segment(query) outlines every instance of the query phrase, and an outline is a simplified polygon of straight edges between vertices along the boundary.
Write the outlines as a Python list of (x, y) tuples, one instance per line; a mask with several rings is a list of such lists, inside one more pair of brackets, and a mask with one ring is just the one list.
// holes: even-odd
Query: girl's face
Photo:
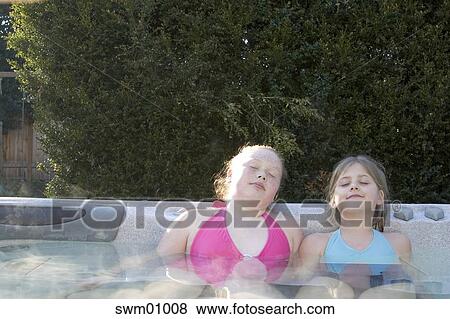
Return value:
[(278, 156), (272, 151), (268, 149), (260, 148), (245, 151), (237, 155), (232, 162), (230, 174), (230, 184), (227, 198), (237, 200), (259, 200), (258, 208), (265, 209), (271, 204), (279, 188), (282, 175), (282, 164)]
[[(338, 179), (336, 185), (331, 205), (340, 208), (341, 213), (346, 207), (356, 209), (355, 205), (358, 206), (362, 209), (366, 207), (364, 204), (370, 204), (371, 210), (372, 211), (379, 205), (383, 204), (384, 194), (379, 188), (372, 177), (362, 165), (358, 163), (354, 163), (345, 170)], [(364, 205), (360, 207), (358, 203)]]

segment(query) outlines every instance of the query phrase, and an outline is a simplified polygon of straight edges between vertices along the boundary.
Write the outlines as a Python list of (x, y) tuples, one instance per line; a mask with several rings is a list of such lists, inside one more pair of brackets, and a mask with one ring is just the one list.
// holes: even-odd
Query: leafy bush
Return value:
[[(4, 78), (1, 80), (0, 103), (0, 119), (3, 123), (3, 130), (15, 129), (22, 115), (22, 110), (28, 114), (25, 115), (31, 115), (31, 108), (28, 102), (22, 99), (23, 95), (19, 88), (18, 82), (13, 78)], [(5, 38), (11, 29), (11, 23), (9, 15), (9, 6), (0, 3), (0, 72), (11, 72), (11, 69), (7, 61), (14, 57), (14, 53), (6, 48), (6, 42)]]
[(290, 200), (322, 197), (327, 175), (336, 161), (349, 153), (365, 153), (381, 160), (387, 167), (394, 198), (410, 202), (431, 201), (450, 202), (449, 137), (450, 133), (448, 99), (449, 42), (448, 35), (450, 1), (318, 1), (298, 2), (276, 1), (200, 1), (88, 0), (70, 1), (55, 0), (13, 7), (14, 31), (9, 37), (9, 45), (18, 54), (14, 64), (22, 84), (33, 99), (36, 122), (44, 136), (43, 145), (58, 169), (55, 178), (98, 196), (117, 196), (208, 197), (212, 195), (211, 175), (245, 142), (272, 144), (285, 156), (290, 179), (284, 190), (284, 197)]

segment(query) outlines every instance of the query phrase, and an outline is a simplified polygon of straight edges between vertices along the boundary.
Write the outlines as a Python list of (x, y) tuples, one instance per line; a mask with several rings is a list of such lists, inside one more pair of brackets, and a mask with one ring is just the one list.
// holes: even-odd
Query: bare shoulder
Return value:
[(186, 210), (179, 214), (173, 221), (169, 227), (170, 228), (194, 229), (199, 227), (201, 223), (207, 220), (215, 214), (217, 213), (218, 209), (211, 209), (197, 210)]
[(392, 232), (388, 233), (382, 233), (389, 242), (399, 256), (406, 256), (410, 254), (411, 250), (411, 244), (409, 239), (406, 235), (396, 232)]
[(290, 237), (297, 239), (295, 240), (300, 240), (304, 238), (303, 231), (299, 228), (294, 228), (288, 227), (290, 228), (282, 228), (283, 230), (289, 238)]
[(403, 246), (406, 245), (410, 245), (410, 241), (408, 237), (405, 235), (401, 233), (397, 232), (388, 232), (386, 233), (384, 232), (382, 233), (385, 237), (391, 244)]
[(313, 233), (309, 235), (305, 237), (305, 238), (300, 246), (300, 248), (299, 252), (301, 256), (310, 255), (318, 255), (322, 256), (324, 252), (329, 239), (331, 235), (331, 233)]
[(275, 215), (277, 216), (272, 216), (278, 225), (284, 232), (289, 242), (291, 249), (291, 253), (297, 252), (302, 241), (304, 237), (303, 230), (299, 226), (293, 215), (290, 213), (286, 215), (286, 213), (279, 213)]
[(291, 248), (291, 252), (297, 252), (302, 241), (304, 237), (303, 231), (299, 228), (282, 228), (286, 235), (290, 244)]
[(189, 240), (199, 227), (203, 221), (207, 220), (213, 212), (199, 212), (196, 210), (186, 210), (177, 216), (166, 229), (164, 234), (158, 245), (157, 251), (160, 256), (185, 253), (188, 248), (188, 244)]

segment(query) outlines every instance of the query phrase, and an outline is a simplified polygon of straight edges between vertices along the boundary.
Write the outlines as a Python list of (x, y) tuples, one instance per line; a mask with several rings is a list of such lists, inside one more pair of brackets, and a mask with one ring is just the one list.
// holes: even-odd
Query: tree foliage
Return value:
[[(13, 78), (3, 78), (1, 83), (0, 106), (0, 119), (3, 123), (3, 129), (6, 130), (11, 129), (16, 127), (22, 115), (22, 106), (27, 113), (31, 112), (29, 104), (22, 105), (22, 97), (22, 93), (19, 89), (19, 83)], [(8, 63), (8, 59), (12, 59), (14, 56), (13, 51), (7, 50), (6, 43), (6, 37), (11, 29), (11, 21), (9, 14), (10, 7), (5, 4), (0, 4), (0, 72), (11, 72), (11, 69)]]
[(285, 156), (290, 179), (284, 191), (285, 198), (297, 201), (307, 197), (321, 197), (326, 177), (337, 160), (350, 153), (366, 153), (380, 159), (387, 167), (395, 198), (408, 201), (450, 201), (449, 147), (447, 141), (450, 134), (448, 100), (448, 42), (449, 1), (296, 1), (247, 0), (230, 2), (211, 1), (81, 0), (73, 1), (53, 0), (35, 4), (14, 6), (14, 31), (9, 37), (9, 45), (18, 54), (14, 65), (22, 84), (33, 99), (36, 122), (43, 136), (43, 145), (57, 171), (52, 193), (57, 193), (57, 184), (70, 182), (96, 196), (151, 196), (204, 197), (212, 195), (211, 177), (243, 142), (272, 144)]

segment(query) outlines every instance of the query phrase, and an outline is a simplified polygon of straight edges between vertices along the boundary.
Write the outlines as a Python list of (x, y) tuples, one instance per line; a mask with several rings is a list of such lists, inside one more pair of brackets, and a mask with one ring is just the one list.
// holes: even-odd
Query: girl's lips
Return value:
[(354, 194), (349, 196), (345, 199), (358, 198), (364, 198), (364, 196), (358, 194)]
[(253, 185), (258, 189), (265, 191), (265, 188), (263, 184), (258, 182), (254, 182), (256, 183), (251, 183), (251, 185)]

